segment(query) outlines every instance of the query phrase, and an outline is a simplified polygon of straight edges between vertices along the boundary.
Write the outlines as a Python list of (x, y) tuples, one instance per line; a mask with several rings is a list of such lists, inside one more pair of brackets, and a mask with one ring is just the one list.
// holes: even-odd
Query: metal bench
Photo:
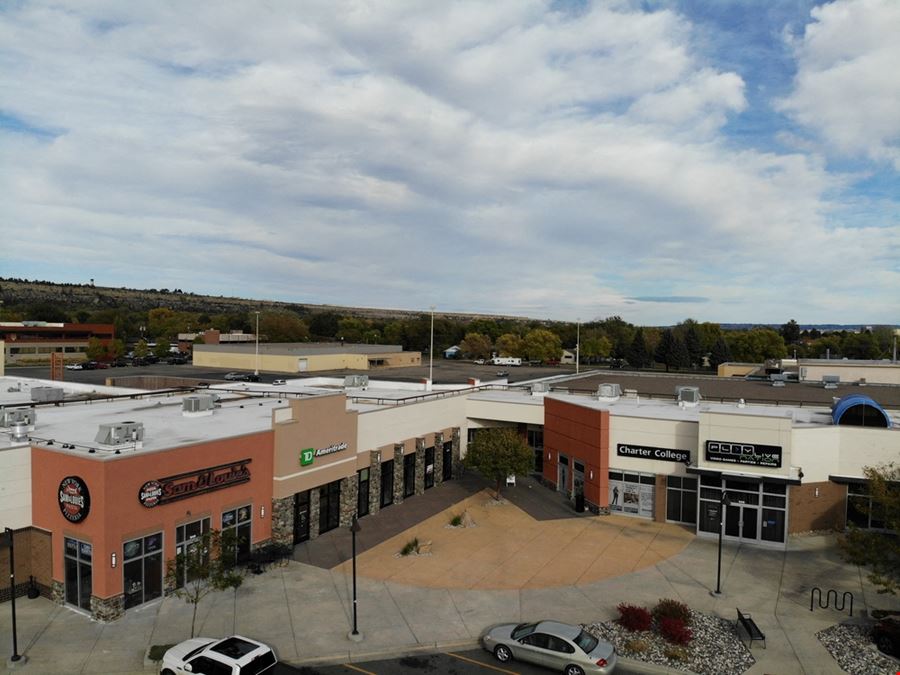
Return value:
[[(749, 636), (750, 646), (752, 649), (752, 641), (757, 640), (762, 641), (765, 649), (766, 647), (766, 638), (764, 633), (759, 628), (750, 614), (742, 613), (738, 607), (737, 612), (737, 619), (736, 626), (738, 625), (743, 626)], [(740, 634), (738, 630), (739, 640), (740, 638)]]

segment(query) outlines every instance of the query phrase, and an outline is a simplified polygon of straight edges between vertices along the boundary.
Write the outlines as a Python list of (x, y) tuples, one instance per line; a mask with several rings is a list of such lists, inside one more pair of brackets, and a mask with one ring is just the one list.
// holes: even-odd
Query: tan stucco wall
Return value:
[(867, 383), (900, 384), (900, 364), (891, 364), (865, 365), (845, 363), (840, 360), (834, 360), (824, 364), (809, 364), (801, 361), (799, 366), (803, 375), (802, 380), (821, 382), (823, 375), (836, 375), (840, 377), (840, 381), (854, 383), (864, 379)]
[(18, 528), (24, 528), (32, 525), (32, 515), (31, 450), (30, 445), (26, 444), (16, 447), (0, 450), (0, 524), (7, 527)]
[[(419, 352), (405, 352), (401, 353), (371, 354), (351, 354), (289, 355), (259, 354), (259, 369), (264, 372), (295, 374), (299, 372), (315, 372), (346, 369), (353, 370), (369, 370), (369, 359), (383, 359), (386, 366), (397, 366), (420, 365), (421, 359)], [(193, 355), (194, 366), (221, 368), (230, 370), (253, 371), (256, 367), (256, 355), (252, 353), (217, 351), (207, 351), (195, 348)], [(301, 371), (298, 364), (302, 359), (307, 363), (306, 371)]]
[(540, 425), (544, 425), (544, 408), (541, 397), (529, 398), (523, 395), (520, 402), (483, 400), (468, 399), (466, 411), (466, 416), (473, 419), (490, 420), (492, 426), (499, 426), (498, 422), (515, 423), (524, 423)]
[(611, 413), (609, 451), (611, 468), (661, 474), (686, 474), (685, 466), (678, 462), (671, 462), (633, 457), (620, 457), (617, 452), (619, 444), (637, 445), (690, 451), (692, 463), (696, 462), (698, 454), (698, 434), (699, 426), (696, 422), (620, 416)]
[[(795, 464), (792, 458), (792, 419), (788, 411), (785, 416), (773, 416), (754, 413), (748, 409), (746, 413), (736, 413), (701, 411), (700, 416), (698, 439), (698, 466), (712, 470), (727, 472), (745, 472), (754, 474), (791, 477), (791, 466)], [(781, 447), (781, 464), (779, 468), (711, 461), (706, 460), (706, 440), (726, 442), (772, 445)]]
[(717, 375), (721, 377), (742, 377), (754, 371), (761, 366), (758, 364), (727, 363), (722, 363), (717, 368)]

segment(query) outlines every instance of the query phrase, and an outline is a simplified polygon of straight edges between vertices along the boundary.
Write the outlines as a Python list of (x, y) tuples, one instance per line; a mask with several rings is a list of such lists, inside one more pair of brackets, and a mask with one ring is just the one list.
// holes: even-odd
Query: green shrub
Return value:
[(654, 608), (652, 612), (654, 619), (660, 624), (664, 618), (676, 619), (680, 621), (685, 625), (689, 625), (691, 619), (689, 606), (679, 601), (672, 599), (661, 599)]
[(458, 514), (452, 517), (450, 521), (450, 525), (454, 527), (459, 527), (462, 523), (462, 515)]
[(410, 541), (406, 543), (399, 553), (403, 556), (407, 556), (413, 553), (417, 553), (419, 546), (419, 542), (417, 538), (415, 538)]
[(689, 653), (685, 648), (677, 646), (669, 646), (664, 650), (664, 654), (667, 659), (682, 662), (688, 661)]
[(645, 641), (641, 639), (630, 639), (625, 642), (624, 646), (626, 651), (631, 653), (640, 654), (647, 651), (649, 648), (649, 644)]

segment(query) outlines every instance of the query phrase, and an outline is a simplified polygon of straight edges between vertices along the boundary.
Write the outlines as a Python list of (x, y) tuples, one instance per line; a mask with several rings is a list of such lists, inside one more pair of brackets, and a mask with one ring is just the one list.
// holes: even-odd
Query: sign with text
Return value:
[(650, 446), (642, 446), (626, 444), (617, 444), (617, 455), (623, 457), (631, 457), (683, 463), (690, 460), (690, 451), (654, 447)]
[(89, 514), (91, 505), (90, 494), (87, 486), (83, 479), (77, 476), (68, 476), (61, 481), (58, 490), (59, 507), (63, 516), (71, 523), (79, 523), (86, 519)]
[(706, 449), (706, 459), (710, 461), (737, 464), (775, 468), (780, 468), (782, 464), (782, 450), (781, 446), (745, 443), (727, 442), (707, 440), (705, 445)]
[(323, 448), (307, 448), (300, 451), (300, 466), (306, 466), (313, 463), (315, 457), (320, 457), (346, 450), (349, 447), (347, 442), (339, 442)]
[(139, 491), (139, 500), (142, 505), (149, 508), (248, 482), (251, 476), (247, 465), (253, 461), (249, 458), (238, 461), (148, 481), (142, 485)]

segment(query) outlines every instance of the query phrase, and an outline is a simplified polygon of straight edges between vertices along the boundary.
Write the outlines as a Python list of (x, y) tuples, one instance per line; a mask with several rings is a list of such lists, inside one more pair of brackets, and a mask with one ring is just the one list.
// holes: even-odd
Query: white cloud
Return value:
[[(312, 3), (228, 4), (208, 9), (158, 3), (108, 3), (97, 0), (66, 11), (33, 1), (0, 14), (0, 112), (47, 134), (0, 131), (0, 152), (18, 159), (0, 167), (3, 234), (14, 232), (2, 261), (17, 276), (69, 279), (95, 277), (102, 284), (174, 288), (311, 302), (525, 314), (561, 318), (619, 313), (636, 322), (665, 323), (689, 315), (712, 320), (786, 320), (799, 298), (786, 294), (799, 286), (831, 296), (819, 319), (870, 308), (846, 298), (832, 268), (848, 260), (890, 281), (897, 272), (896, 257), (876, 259), (874, 251), (897, 251), (897, 227), (853, 229), (833, 225), (828, 195), (847, 187), (805, 148), (788, 155), (734, 148), (722, 127), (746, 107), (743, 80), (696, 55), (692, 25), (672, 11), (643, 12), (624, 3), (597, 4), (576, 15), (556, 12), (539, 2), (457, 3)], [(709, 297), (709, 303), (635, 304), (629, 297)]]
[(839, 0), (812, 10), (813, 21), (794, 45), (798, 66), (793, 92), (780, 103), (780, 109), (820, 135), (833, 151), (844, 155), (861, 156), (892, 163), (896, 170), (900, 170), (900, 78), (896, 73), (900, 60), (900, 4), (896, 0)]

